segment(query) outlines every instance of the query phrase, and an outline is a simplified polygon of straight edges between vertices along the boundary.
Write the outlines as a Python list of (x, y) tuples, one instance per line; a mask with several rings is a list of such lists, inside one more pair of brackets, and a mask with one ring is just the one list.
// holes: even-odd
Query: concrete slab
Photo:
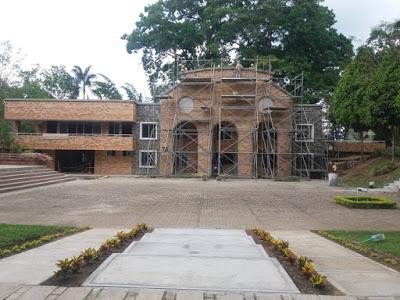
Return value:
[(135, 300), (162, 300), (164, 293), (164, 291), (160, 290), (141, 290)]
[(0, 284), (0, 299), (4, 299), (8, 296), (17, 291), (22, 286), (15, 284)]
[(103, 241), (115, 235), (117, 229), (93, 229), (73, 235), (69, 236), (33, 249), (0, 260), (0, 283), (39, 284), (53, 275), (56, 270), (56, 262), (61, 259), (75, 255), (79, 255), (82, 250), (91, 247), (97, 248)]
[(93, 288), (79, 287), (71, 287), (69, 288), (56, 299), (59, 300), (70, 300), (72, 299), (77, 300), (81, 300), (86, 299), (86, 298), (90, 293), (92, 289)]
[(155, 233), (151, 233), (146, 235), (140, 240), (143, 242), (173, 243), (186, 244), (203, 244), (226, 245), (255, 245), (254, 240), (250, 237), (246, 235), (216, 235), (194, 234), (171, 234)]
[(333, 284), (343, 290), (347, 295), (362, 296), (366, 297), (369, 296), (378, 296), (387, 297), (400, 296), (400, 274), (384, 272), (323, 272)]
[(336, 272), (334, 271), (344, 272), (348, 271), (355, 272), (384, 272), (388, 270), (388, 268), (378, 263), (364, 263), (366, 262), (364, 257), (348, 257), (344, 256), (339, 258), (337, 257), (314, 257), (312, 258), (315, 264), (319, 270), (323, 270), (325, 272)]
[(176, 296), (176, 300), (203, 300), (204, 296), (205, 295), (201, 292), (191, 291), (179, 291)]
[(212, 235), (235, 236), (247, 236), (246, 232), (244, 230), (240, 230), (218, 229), (214, 229), (192, 228), (183, 228), (185, 229), (179, 228), (155, 228), (152, 233), (171, 234), (175, 234), (179, 235), (184, 234), (207, 235), (208, 236)]
[(85, 281), (84, 286), (136, 287), (204, 290), (244, 291), (277, 292), (284, 292), (299, 293), (298, 289), (276, 259), (243, 259), (221, 258), (161, 256), (135, 256), (127, 254), (113, 254)]
[(52, 291), (56, 289), (56, 287), (52, 286), (33, 286), (19, 297), (18, 300), (31, 300), (33, 299), (42, 300), (49, 296), (52, 292)]
[(127, 289), (115, 288), (109, 288), (105, 289), (102, 289), (95, 299), (98, 300), (110, 300), (108, 299), (117, 300), (124, 300), (128, 292), (128, 290)]
[(214, 257), (250, 258), (264, 258), (268, 256), (261, 245), (247, 245), (243, 246), (239, 245), (207, 244), (183, 244), (161, 243), (140, 242), (140, 241), (131, 244), (124, 252), (134, 255), (150, 255), (161, 256), (165, 255), (170, 256), (191, 256)]

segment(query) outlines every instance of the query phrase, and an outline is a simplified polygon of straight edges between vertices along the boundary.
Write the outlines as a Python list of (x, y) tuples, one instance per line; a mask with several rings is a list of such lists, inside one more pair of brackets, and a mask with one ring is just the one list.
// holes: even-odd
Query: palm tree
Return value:
[(83, 72), (82, 69), (78, 66), (74, 66), (72, 72), (74, 73), (75, 79), (77, 83), (82, 89), (83, 99), (85, 99), (86, 92), (86, 88), (91, 86), (92, 85), (92, 81), (96, 78), (95, 74), (90, 73), (91, 66), (90, 64)]
[(94, 81), (92, 91), (99, 99), (109, 99), (120, 100), (123, 98), (122, 97), (116, 86), (114, 82), (110, 81), (112, 80), (106, 76), (102, 74), (96, 74), (103, 80), (98, 80)]
[(142, 94), (137, 92), (137, 91), (133, 85), (129, 83), (126, 83), (120, 87), (124, 90), (127, 96), (128, 100), (135, 100), (140, 103), (144, 100), (143, 99)]

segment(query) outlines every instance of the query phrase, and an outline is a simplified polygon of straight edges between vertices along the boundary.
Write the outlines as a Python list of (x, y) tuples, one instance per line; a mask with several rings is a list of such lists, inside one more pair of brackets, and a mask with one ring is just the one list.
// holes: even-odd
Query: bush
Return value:
[(22, 159), (38, 161), (43, 162), (48, 162), (52, 160), (52, 157), (48, 155), (43, 153), (39, 153), (25, 152), (26, 153), (21, 153), (20, 156)]
[(385, 197), (371, 196), (336, 196), (335, 198), (335, 202), (341, 205), (346, 206), (352, 208), (393, 208), (396, 206), (396, 202), (390, 199)]
[(390, 161), (386, 162), (382, 163), (384, 164), (378, 166), (373, 169), (373, 174), (374, 176), (383, 175), (391, 172), (397, 169), (398, 167), (396, 164)]

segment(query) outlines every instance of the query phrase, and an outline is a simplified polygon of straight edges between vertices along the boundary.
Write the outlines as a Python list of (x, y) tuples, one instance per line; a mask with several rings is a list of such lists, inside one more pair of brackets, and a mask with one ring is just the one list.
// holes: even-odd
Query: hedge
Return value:
[(336, 196), (335, 198), (335, 202), (341, 205), (353, 208), (393, 208), (396, 206), (396, 202), (390, 199), (385, 197), (371, 196)]

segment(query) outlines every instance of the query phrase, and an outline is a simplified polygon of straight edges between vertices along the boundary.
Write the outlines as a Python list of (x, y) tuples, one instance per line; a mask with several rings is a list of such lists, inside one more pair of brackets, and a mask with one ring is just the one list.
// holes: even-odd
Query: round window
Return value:
[(258, 104), (258, 108), (260, 112), (264, 112), (268, 110), (270, 110), (270, 108), (274, 106), (274, 105), (271, 99), (269, 98), (264, 98), (260, 100)]
[(193, 101), (191, 97), (182, 97), (179, 101), (178, 106), (181, 112), (188, 113), (192, 111), (193, 109)]

